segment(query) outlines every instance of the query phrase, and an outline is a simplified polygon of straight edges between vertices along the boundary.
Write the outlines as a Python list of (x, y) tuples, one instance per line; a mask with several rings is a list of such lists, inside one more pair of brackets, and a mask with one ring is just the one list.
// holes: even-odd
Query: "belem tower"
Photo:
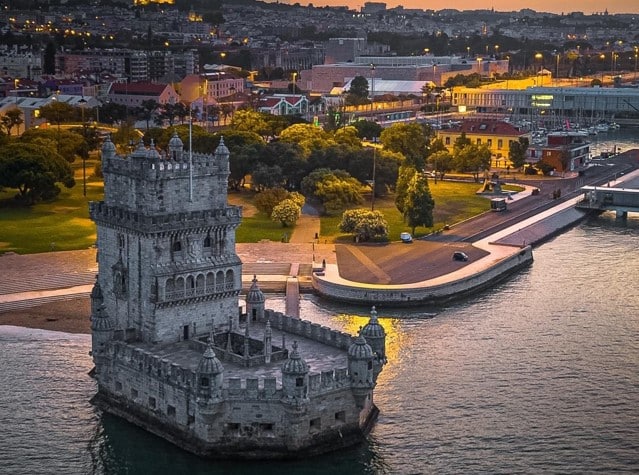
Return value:
[(384, 332), (373, 307), (369, 322), (355, 336), (265, 309), (265, 298), (255, 278), (245, 295), (246, 311), (240, 305), (242, 263), (235, 251), (235, 231), (241, 220), (241, 208), (227, 204), (227, 182), (229, 174), (229, 152), (222, 139), (214, 154), (187, 153), (180, 138), (174, 133), (166, 152), (141, 144), (128, 156), (118, 155), (110, 138), (102, 146), (104, 201), (90, 203), (90, 216), (96, 222), (99, 272), (91, 297), (92, 352), (98, 391), (93, 401), (102, 409), (123, 418), (187, 450), (206, 457), (279, 458), (318, 454), (361, 442), (379, 414), (372, 397), (376, 381), (386, 361)]

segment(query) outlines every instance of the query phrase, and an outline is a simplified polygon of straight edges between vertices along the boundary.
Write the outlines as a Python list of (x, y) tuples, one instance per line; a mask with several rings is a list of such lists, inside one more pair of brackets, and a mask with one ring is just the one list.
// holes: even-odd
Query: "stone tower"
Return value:
[(102, 148), (102, 162), (105, 192), (105, 201), (90, 203), (90, 215), (97, 225), (98, 262), (100, 270), (97, 284), (102, 305), (93, 305), (93, 315), (99, 307), (103, 313), (99, 318), (108, 320), (113, 331), (128, 340), (140, 340), (146, 342), (174, 342), (236, 327), (238, 315), (237, 298), (241, 289), (241, 262), (235, 251), (235, 230), (241, 221), (241, 208), (227, 205), (227, 186), (229, 173), (229, 152), (222, 139), (214, 154), (186, 153), (180, 139), (175, 133), (170, 141), (167, 154), (140, 144), (130, 156), (119, 156), (110, 139), (106, 139)]
[(370, 346), (374, 355), (373, 365), (376, 378), (382, 370), (383, 366), (387, 361), (385, 353), (385, 331), (379, 322), (377, 316), (377, 312), (374, 306), (373, 306), (370, 313), (370, 321), (361, 329), (360, 334)]

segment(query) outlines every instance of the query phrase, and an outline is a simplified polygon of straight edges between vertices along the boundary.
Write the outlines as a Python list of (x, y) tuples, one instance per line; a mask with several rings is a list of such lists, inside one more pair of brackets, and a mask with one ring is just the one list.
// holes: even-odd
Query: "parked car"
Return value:
[(400, 235), (400, 240), (404, 243), (412, 243), (413, 239), (411, 234), (407, 232), (402, 232)]
[(461, 251), (455, 251), (452, 256), (452, 259), (456, 261), (468, 261), (469, 259), (468, 255), (465, 253)]

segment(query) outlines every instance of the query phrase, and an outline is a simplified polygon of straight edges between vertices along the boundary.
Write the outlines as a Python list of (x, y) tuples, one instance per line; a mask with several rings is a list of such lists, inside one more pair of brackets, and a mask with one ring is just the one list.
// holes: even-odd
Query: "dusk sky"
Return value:
[[(540, 12), (567, 13), (578, 11), (588, 14), (605, 11), (607, 9), (609, 13), (639, 13), (639, 1), (635, 0), (584, 0), (576, 2), (572, 1), (542, 0), (494, 0), (490, 1), (460, 0), (453, 1), (445, 0), (434, 0), (427, 2), (420, 0), (407, 0), (395, 1), (373, 0), (385, 2), (388, 8), (401, 5), (407, 8), (414, 8), (439, 10), (451, 8), (459, 10), (489, 9), (493, 8), (497, 11), (517, 11), (523, 8), (529, 8)], [(329, 5), (334, 6), (347, 6), (359, 10), (366, 0), (359, 0), (355, 2), (340, 0), (324, 0), (309, 2), (298, 0), (301, 5), (311, 3), (315, 6)], [(296, 0), (289, 0), (289, 3), (296, 3)]]

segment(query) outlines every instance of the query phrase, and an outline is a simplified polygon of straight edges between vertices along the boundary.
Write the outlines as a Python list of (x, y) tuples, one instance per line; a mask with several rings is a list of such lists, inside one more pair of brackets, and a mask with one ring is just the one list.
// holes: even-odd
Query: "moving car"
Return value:
[(400, 240), (405, 243), (412, 243), (413, 239), (411, 234), (407, 232), (404, 232), (400, 233)]
[(458, 261), (467, 261), (470, 259), (469, 258), (467, 254), (461, 251), (455, 251), (452, 256), (453, 260)]

